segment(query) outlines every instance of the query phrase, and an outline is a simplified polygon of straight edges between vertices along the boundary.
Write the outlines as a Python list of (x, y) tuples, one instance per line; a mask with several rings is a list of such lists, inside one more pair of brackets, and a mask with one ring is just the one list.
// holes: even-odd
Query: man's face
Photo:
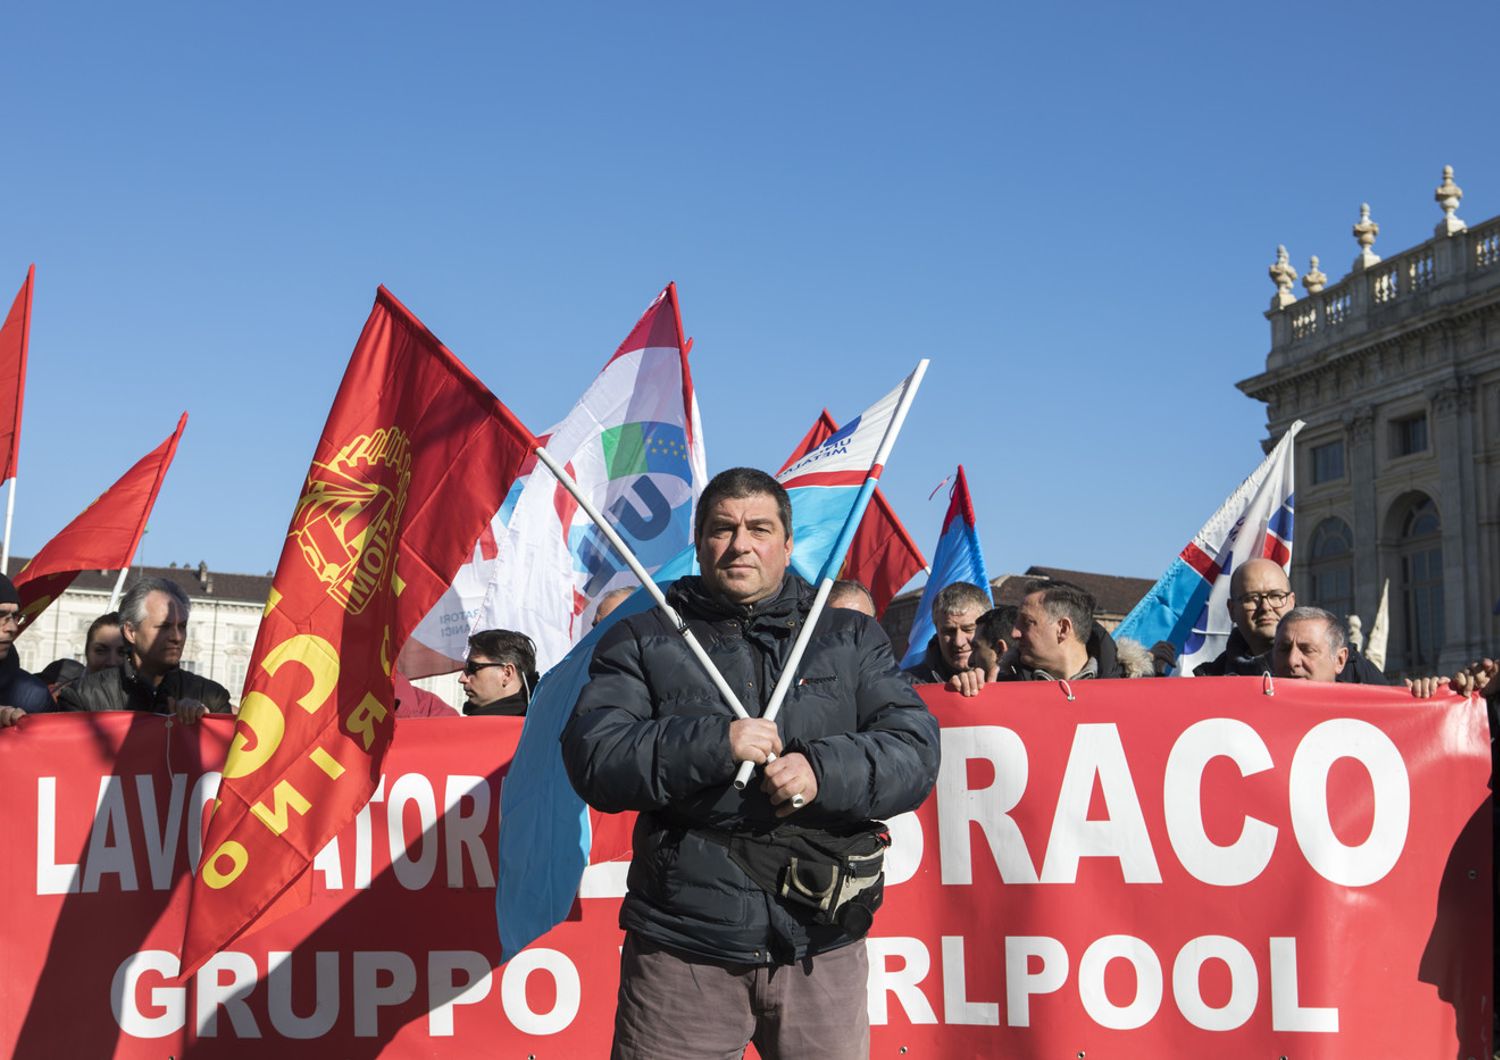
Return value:
[(961, 611), (948, 613), (940, 617), (936, 627), (940, 651), (945, 663), (954, 670), (965, 670), (976, 664), (971, 661), (975, 629), (982, 610), (977, 607), (970, 607)]
[(1038, 593), (1026, 596), (1019, 607), (1013, 635), (1019, 661), (1029, 668), (1051, 669), (1060, 659), (1060, 647), (1063, 632), (1059, 629), (1060, 621), (1051, 617), (1044, 606), (1042, 595)]
[(1325, 621), (1316, 619), (1283, 623), (1276, 633), (1273, 648), (1273, 673), (1276, 677), (1300, 679), (1322, 682), (1334, 682), (1344, 666), (1348, 655), (1347, 648), (1340, 648), (1337, 653), (1330, 650), (1328, 632)]
[(985, 670), (986, 674), (993, 672), (997, 668), (999, 655), (1004, 652), (1005, 646), (1003, 641), (999, 643), (998, 647), (990, 644), (982, 638), (976, 636), (971, 643), (971, 654), (969, 660), (969, 667)]
[(0, 605), (0, 658), (4, 658), (9, 655), (14, 640), (19, 630), (19, 622), (20, 608), (19, 604), (6, 603)]
[(86, 668), (89, 673), (118, 666), (125, 659), (125, 645), (120, 626), (106, 625), (98, 628), (86, 648)]
[(1244, 570), (1238, 595), (1229, 601), (1232, 620), (1252, 647), (1268, 644), (1274, 641), (1278, 624), (1282, 615), (1295, 606), (1295, 597), (1291, 592), (1284, 572), (1272, 562), (1263, 562)]
[(478, 707), (483, 707), (506, 697), (514, 692), (515, 668), (512, 664), (500, 663), (493, 658), (474, 651), (469, 655), (465, 669), (460, 672), (458, 679), (468, 702)]
[(716, 594), (734, 603), (749, 605), (770, 597), (779, 591), (792, 553), (792, 539), (782, 525), (775, 498), (767, 494), (755, 494), (742, 498), (720, 498), (704, 516), (697, 544), (697, 554), (704, 581)]
[(126, 624), (121, 629), (139, 670), (160, 673), (179, 665), (186, 637), (187, 611), (174, 599), (163, 592), (149, 592), (145, 601), (145, 618), (137, 628)]

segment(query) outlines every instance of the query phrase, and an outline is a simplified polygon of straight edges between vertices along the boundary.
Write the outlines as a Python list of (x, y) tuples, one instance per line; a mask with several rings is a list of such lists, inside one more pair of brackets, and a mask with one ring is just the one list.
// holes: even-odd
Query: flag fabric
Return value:
[(184, 976), (242, 933), (275, 904), (277, 913), (294, 905), (314, 855), (369, 801), (394, 729), (392, 665), (404, 641), (448, 585), (498, 507), (536, 439), (396, 298), (382, 287), (346, 370), (297, 502), (252, 656), (239, 718), (193, 885), (183, 953)]
[(17, 469), (30, 324), (35, 265), (28, 267), (26, 278), (0, 330), (0, 483), (13, 478)]
[(20, 628), (24, 630), (85, 570), (122, 570), (130, 566), (189, 416), (183, 412), (173, 433), (132, 467), (36, 553), (14, 579), (20, 600)]
[[(688, 360), (690, 345), (683, 335), (675, 285), (670, 284), (655, 299), (567, 417), (547, 434), (546, 451), (569, 471), (586, 496), (610, 521), (649, 572), (656, 571), (691, 543), (694, 504), (707, 480), (705, 449)], [(494, 570), (472, 629), (501, 628), (526, 631), (536, 645), (539, 672), (556, 664), (590, 628), (598, 599), (613, 589), (637, 582), (572, 496), (549, 474), (532, 474), (514, 504)]]
[[(877, 488), (861, 521), (845, 561), (841, 577), (858, 581), (871, 591), (877, 615), (882, 614), (892, 598), (917, 573), (926, 568), (926, 559), (897, 516), (882, 491)], [(783, 472), (816, 447), (838, 432), (838, 426), (825, 408), (815, 423), (782, 468)]]
[[(615, 622), (655, 606), (647, 592), (638, 590), (590, 632), (539, 683), (528, 709), (525, 725), (503, 789), (499, 835), (496, 908), (502, 960), (507, 960), (562, 921), (571, 909), (590, 853), (591, 837), (588, 809), (569, 783), (561, 758), (558, 740), (585, 683), (594, 647)], [(783, 468), (778, 478), (791, 496), (793, 520), (793, 569), (814, 584), (821, 577), (850, 518), (858, 516), (861, 498), (867, 501), (881, 469), (873, 462), (913, 376), (854, 420)], [(662, 586), (698, 569), (691, 543), (655, 572), (653, 579)]]
[(1294, 440), (1304, 423), (1299, 420), (1292, 425), (1252, 474), (1238, 486), (1188, 543), (1155, 584), (1113, 633), (1149, 646), (1165, 639), (1178, 648), (1177, 673), (1190, 677), (1194, 668), (1221, 655), (1233, 626), (1228, 607), (1232, 570), (1252, 558), (1271, 558), (1286, 569), (1291, 563), (1294, 521)]
[(948, 585), (958, 582), (968, 582), (981, 588), (992, 599), (989, 578), (977, 531), (974, 511), (963, 467), (959, 464), (932, 565), (932, 572), (925, 586), (913, 621), (907, 650), (901, 662), (903, 668), (913, 667), (922, 661), (931, 638), (937, 634), (930, 610), (937, 594)]
[(1383, 581), (1381, 595), (1376, 614), (1367, 639), (1364, 652), (1365, 658), (1376, 667), (1383, 671), (1385, 667), (1389, 632), (1389, 578)]

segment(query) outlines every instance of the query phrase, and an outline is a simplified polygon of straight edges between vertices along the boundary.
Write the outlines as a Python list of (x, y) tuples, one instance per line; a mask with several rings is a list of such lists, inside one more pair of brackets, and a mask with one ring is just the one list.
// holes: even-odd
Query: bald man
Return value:
[[(1255, 557), (1233, 571), (1227, 607), (1235, 627), (1228, 638), (1225, 649), (1217, 658), (1195, 668), (1195, 676), (1260, 675), (1267, 671), (1279, 623), (1284, 615), (1296, 608), (1296, 599), (1284, 569), (1273, 560)], [(1340, 682), (1387, 685), (1395, 683), (1353, 648), (1347, 648), (1347, 659), (1332, 678)]]

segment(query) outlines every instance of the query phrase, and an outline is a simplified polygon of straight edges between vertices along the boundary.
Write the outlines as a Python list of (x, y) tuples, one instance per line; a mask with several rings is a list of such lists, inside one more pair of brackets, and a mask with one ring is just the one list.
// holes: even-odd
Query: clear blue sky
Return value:
[(1040, 564), (1153, 577), (1259, 458), (1265, 414), (1232, 385), (1264, 368), (1269, 262), (1285, 242), (1300, 273), (1314, 252), (1334, 280), (1348, 269), (1359, 202), (1371, 202), (1386, 254), (1426, 239), (1440, 214), (1431, 197), (1444, 163), (1455, 165), (1471, 223), (1500, 213), (1493, 46), (1500, 37), (1500, 4), (1469, 2), (1430, 11), (1417, 5), (658, 4), (514, 5), (255, 4), (14, 5), (6, 14), (0, 75), (0, 298), (7, 305), (31, 261), (39, 267), (13, 551), (31, 553), (191, 411), (191, 420), (137, 561), (258, 572), (272, 568), (317, 435), (378, 283), (386, 283), (536, 431), (561, 417), (662, 285), (678, 281), (713, 469), (778, 465), (824, 404), (843, 420), (883, 393), (923, 355), (934, 362), (885, 478), (898, 512), (930, 552), (944, 506), (927, 494), (960, 460), (966, 465), (992, 574)]

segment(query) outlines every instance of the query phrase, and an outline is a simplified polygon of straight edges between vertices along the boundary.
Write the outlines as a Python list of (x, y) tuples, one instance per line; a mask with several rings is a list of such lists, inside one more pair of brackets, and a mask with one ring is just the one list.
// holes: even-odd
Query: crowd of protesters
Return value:
[[(0, 574), (0, 727), (11, 725), (30, 712), (126, 710), (170, 714), (183, 722), (233, 710), (230, 690), (181, 667), (191, 602), (177, 583), (156, 577), (138, 580), (123, 597), (119, 610), (99, 616), (88, 629), (82, 661), (59, 658), (34, 676), (22, 670), (12, 644), (18, 630), (20, 599), (11, 580)], [(1126, 639), (1116, 640), (1095, 618), (1096, 602), (1086, 590), (1063, 581), (1041, 580), (1028, 586), (1019, 605), (992, 606), (987, 588), (958, 581), (941, 589), (931, 606), (935, 632), (920, 661), (903, 672), (914, 685), (936, 683), (965, 696), (974, 696), (987, 684), (1011, 681), (1162, 677), (1173, 672), (1177, 653), (1167, 641), (1147, 647)], [(1336, 615), (1315, 606), (1299, 606), (1282, 566), (1259, 558), (1242, 565), (1232, 576), (1228, 605), (1233, 628), (1220, 656), (1194, 669), (1196, 676), (1248, 676), (1378, 685), (1400, 684), (1359, 652)], [(525, 633), (491, 628), (472, 635), (459, 677), (465, 716), (524, 716), (537, 682), (535, 645)], [(1453, 674), (1402, 679), (1415, 696), (1427, 697), (1443, 689), (1500, 696), (1494, 660), (1479, 659)], [(458, 712), (439, 697), (396, 674), (398, 717), (455, 716)], [(870, 590), (856, 581), (836, 582), (827, 606), (877, 615)], [(633, 591), (623, 587), (605, 594), (595, 611), (596, 626)]]

